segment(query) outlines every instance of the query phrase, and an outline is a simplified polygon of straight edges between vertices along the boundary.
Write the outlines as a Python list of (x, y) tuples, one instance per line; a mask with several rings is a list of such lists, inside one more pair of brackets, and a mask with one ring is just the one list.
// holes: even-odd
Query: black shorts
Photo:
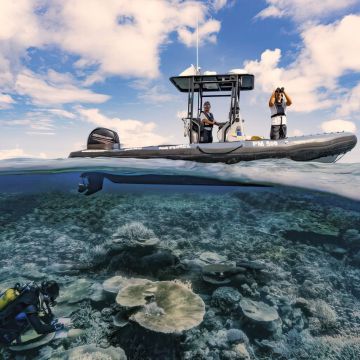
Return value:
[(201, 135), (202, 135), (201, 138), (201, 142), (204, 143), (211, 143), (213, 142), (212, 131), (213, 130), (208, 130), (204, 129)]
[(271, 126), (270, 139), (273, 140), (285, 139), (287, 134), (287, 127), (284, 123), (284, 125), (273, 125)]

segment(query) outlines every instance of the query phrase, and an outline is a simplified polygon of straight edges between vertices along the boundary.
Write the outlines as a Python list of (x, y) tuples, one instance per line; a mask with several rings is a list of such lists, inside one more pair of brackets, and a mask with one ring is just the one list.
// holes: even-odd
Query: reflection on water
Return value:
[[(111, 359), (124, 358), (118, 347), (124, 350), (129, 359), (360, 359), (360, 203), (331, 195), (280, 187), (236, 187), (234, 182), (206, 183), (203, 178), (194, 176), (186, 178), (192, 185), (186, 187), (182, 177), (146, 176), (131, 179), (137, 185), (124, 185), (124, 177), (108, 173), (92, 171), (84, 173), (2, 176), (0, 200), (0, 290), (16, 284), (55, 278), (61, 285), (61, 295), (54, 311), (57, 316), (71, 317), (75, 334), (21, 354), (28, 359), (66, 359), (73, 350), (89, 359)], [(140, 295), (126, 294), (124, 288), (130, 284)], [(172, 185), (155, 185), (172, 180)], [(85, 192), (93, 196), (82, 196), (78, 190)], [(1, 349), (3, 356), (10, 354), (6, 349)], [(82, 185), (77, 189), (79, 177)], [(138, 300), (142, 304), (133, 308)]]

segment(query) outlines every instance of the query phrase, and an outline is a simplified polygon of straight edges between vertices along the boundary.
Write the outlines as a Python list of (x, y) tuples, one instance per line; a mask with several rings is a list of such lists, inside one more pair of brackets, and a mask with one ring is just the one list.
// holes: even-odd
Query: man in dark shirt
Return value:
[(213, 114), (210, 111), (211, 106), (209, 101), (204, 102), (204, 109), (200, 114), (200, 119), (203, 126), (203, 138), (201, 142), (206, 143), (212, 143), (213, 139), (212, 134), (213, 127), (214, 125), (218, 125), (214, 118)]

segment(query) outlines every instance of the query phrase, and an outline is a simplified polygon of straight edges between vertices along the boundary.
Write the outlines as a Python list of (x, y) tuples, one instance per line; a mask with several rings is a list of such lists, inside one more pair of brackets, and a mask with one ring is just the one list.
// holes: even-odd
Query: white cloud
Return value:
[(0, 109), (7, 109), (11, 107), (15, 102), (13, 98), (10, 95), (6, 94), (1, 94), (0, 92)]
[(350, 92), (342, 99), (340, 106), (338, 109), (337, 114), (340, 116), (346, 116), (353, 113), (358, 113), (360, 110), (360, 83), (353, 88), (352, 88)]
[(16, 2), (11, 0), (1, 0), (0, 22), (1, 26), (0, 36), (0, 40), (8, 40), (16, 38), (16, 43), (20, 45), (30, 42), (34, 44), (35, 46), (41, 44), (42, 35), (39, 31), (39, 25), (34, 11), (38, 1), (32, 0)]
[(25, 114), (23, 118), (17, 118), (9, 120), (0, 120), (0, 125), (10, 127), (18, 126), (34, 130), (41, 131), (55, 130), (55, 126), (54, 124), (56, 120), (72, 120), (78, 117), (76, 114), (66, 110), (53, 108), (49, 109), (45, 108), (39, 108), (35, 111), (30, 111)]
[(97, 126), (109, 128), (118, 132), (122, 146), (128, 147), (145, 146), (169, 143), (169, 138), (159, 135), (155, 132), (156, 128), (156, 124), (152, 122), (144, 122), (137, 120), (130, 119), (110, 118), (100, 113), (99, 109), (90, 109), (78, 108), (79, 113), (85, 121), (92, 123)]
[(163, 85), (159, 84), (154, 84), (152, 80), (148, 79), (138, 79), (133, 81), (130, 86), (139, 91), (138, 98), (146, 102), (154, 104), (155, 103), (164, 103), (172, 101), (176, 98), (174, 95), (168, 93), (168, 91)]
[(182, 111), (178, 111), (176, 115), (177, 118), (181, 120), (182, 118), (186, 118), (188, 113), (186, 110), (180, 110)]
[(13, 98), (10, 95), (6, 94), (0, 94), (0, 101), (1, 103), (12, 104), (15, 102)]
[(43, 77), (28, 70), (24, 70), (16, 78), (15, 88), (18, 94), (29, 96), (32, 100), (34, 104), (41, 105), (49, 105), (69, 103), (79, 102), (82, 103), (101, 103), (107, 101), (110, 97), (107, 95), (95, 93), (88, 89), (80, 88), (69, 82), (65, 82), (65, 80), (59, 73), (57, 79), (54, 71)]
[(221, 10), (225, 8), (230, 8), (234, 6), (238, 0), (212, 0), (212, 5), (214, 10), (217, 11)]
[[(107, 100), (105, 95), (94, 93), (86, 87), (113, 75), (153, 78), (159, 75), (160, 52), (164, 45), (170, 43), (170, 35), (178, 33), (178, 40), (188, 46), (194, 45), (194, 31), (198, 18), (201, 43), (216, 41), (216, 36), (220, 29), (220, 23), (216, 20), (208, 18), (211, 10), (217, 11), (229, 3), (224, 0), (205, 3), (197, 1), (167, 0), (158, 0), (154, 1), (142, 0), (133, 1), (125, 0), (58, 0), (51, 1), (39, 0), (16, 1), (2, 0), (0, 12), (0, 85), (3, 91), (29, 96), (35, 105), (58, 104), (75, 102), (86, 103), (99, 103)], [(45, 74), (36, 74), (24, 66), (37, 49), (44, 50), (52, 47), (60, 51), (64, 56), (73, 55), (79, 57), (72, 65), (78, 76), (85, 77), (81, 84), (74, 84), (71, 74), (63, 74), (50, 70)], [(161, 100), (159, 93), (155, 87), (148, 95)], [(1, 107), (9, 106), (0, 103)]]
[(50, 136), (55, 135), (55, 132), (45, 132), (33, 131), (29, 131), (25, 133), (28, 135), (45, 136)]
[(97, 65), (98, 69), (95, 77), (99, 78), (111, 74), (136, 76), (153, 78), (159, 74), (159, 63), (160, 47), (168, 42), (171, 33), (179, 33), (179, 40), (189, 45), (189, 40), (180, 34), (189, 32), (196, 27), (196, 19), (199, 19), (201, 37), (204, 42), (209, 41), (214, 42), (216, 34), (220, 28), (217, 21), (205, 19), (210, 8), (203, 3), (194, 1), (166, 0), (153, 1), (143, 0), (132, 1), (120, 0), (107, 0), (106, 2), (99, 0), (58, 0), (51, 3), (50, 7), (43, 17), (49, 25), (50, 36), (49, 40), (68, 52), (79, 55), (80, 59), (76, 64), (78, 68)]
[(54, 135), (56, 127), (55, 125), (55, 121), (62, 120), (68, 121), (76, 118), (78, 116), (76, 114), (62, 109), (58, 109), (54, 108), (50, 109), (45, 108), (43, 109), (40, 108), (35, 111), (30, 111), (25, 114), (23, 118), (20, 118), (8, 120), (0, 120), (0, 125), (8, 127), (20, 127), (26, 130), (26, 134), (49, 135)]
[(167, 93), (165, 89), (158, 85), (155, 85), (144, 92), (138, 96), (141, 99), (149, 103), (165, 103), (174, 100), (175, 97), (171, 94)]
[(290, 131), (290, 136), (303, 136), (304, 134), (305, 133), (301, 130), (299, 129), (295, 129)]
[(228, 0), (212, 0), (212, 5), (215, 11), (218, 11), (223, 8), (227, 5), (228, 5)]
[(47, 32), (42, 30), (34, 11), (35, 7), (38, 2), (37, 0), (20, 1), (2, 0), (0, 7), (0, 85), (2, 89), (13, 90), (14, 77), (21, 67), (21, 62), (26, 56), (26, 50), (30, 47), (34, 47), (43, 46)]
[(32, 131), (27, 131), (28, 134), (35, 134), (33, 133), (40, 134), (54, 134), (54, 130), (55, 126), (54, 127), (53, 119), (45, 117), (43, 113), (37, 112), (29, 112), (24, 119), (4, 120), (0, 120), (0, 124), (3, 126), (7, 126), (12, 127), (17, 126), (30, 129)]
[(30, 157), (35, 158), (33, 157), (41, 158), (45, 158), (47, 157), (45, 153), (39, 153), (38, 155), (30, 154), (26, 153), (23, 149), (19, 148), (12, 148), (14, 149), (10, 149), (0, 150), (0, 160), (15, 158), (24, 157)]
[(284, 10), (282, 10), (278, 7), (273, 5), (271, 5), (264, 9), (255, 16), (255, 18), (262, 18), (262, 19), (270, 17), (276, 18), (280, 18), (284, 16), (285, 14)]
[(275, 87), (276, 87), (282, 78), (285, 69), (277, 67), (281, 58), (281, 49), (270, 50), (268, 49), (261, 54), (260, 60), (246, 61), (245, 64), (245, 70), (248, 72), (256, 75), (256, 86), (259, 87), (262, 91), (269, 92)]
[(1, 125), (8, 126), (20, 126), (29, 125), (31, 124), (31, 120), (29, 119), (14, 119), (12, 120), (0, 120)]
[(0, 160), (6, 159), (10, 158), (21, 157), (25, 156), (25, 154), (24, 150), (19, 148), (14, 148), (16, 149), (12, 149), (0, 150)]
[[(205, 23), (199, 26), (198, 32), (199, 40), (199, 45), (206, 41), (214, 43), (216, 42), (216, 35), (220, 30), (221, 25), (219, 21), (215, 20), (210, 20)], [(196, 46), (197, 40), (197, 33), (196, 29), (193, 30), (188, 27), (183, 27), (178, 30), (179, 39), (187, 46), (189, 47)]]
[(355, 133), (356, 131), (356, 126), (354, 122), (338, 119), (334, 120), (332, 120), (323, 122), (320, 127), (325, 132), (337, 132), (346, 131)]
[(299, 22), (316, 19), (323, 18), (327, 16), (346, 9), (357, 3), (357, 0), (324, 0), (320, 1), (306, 0), (266, 0), (268, 6), (256, 15), (256, 17), (261, 18), (275, 17), (275, 18), (287, 16), (292, 18)]
[[(360, 41), (353, 41), (353, 34), (360, 33), (360, 15), (350, 15), (345, 17), (341, 21), (326, 25), (319, 25), (310, 27), (302, 32), (303, 46), (294, 62), (285, 67), (279, 66), (281, 55), (281, 49), (267, 50), (262, 53), (260, 60), (250, 61), (245, 63), (246, 70), (256, 75), (256, 85), (260, 90), (269, 94), (276, 86), (284, 86), (293, 100), (292, 110), (306, 112), (333, 107), (341, 106), (341, 97), (346, 89), (341, 89), (338, 85), (341, 76), (350, 72), (360, 72)], [(357, 97), (357, 89), (354, 93), (355, 101)], [(351, 103), (355, 104), (350, 98)]]
[(51, 112), (49, 113), (56, 115), (54, 116), (70, 119), (75, 119), (76, 117), (77, 116), (73, 113), (62, 109), (47, 109), (43, 110), (46, 111)]

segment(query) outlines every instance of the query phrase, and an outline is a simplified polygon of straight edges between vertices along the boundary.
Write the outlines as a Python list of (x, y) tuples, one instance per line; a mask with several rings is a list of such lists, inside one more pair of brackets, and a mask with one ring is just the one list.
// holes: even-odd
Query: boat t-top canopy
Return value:
[(254, 90), (254, 75), (245, 73), (236, 73), (218, 74), (214, 73), (212, 74), (187, 74), (171, 77), (170, 80), (180, 92), (187, 93), (188, 97), (188, 101), (187, 116), (181, 119), (184, 121), (185, 134), (189, 134), (190, 143), (198, 143), (201, 138), (201, 128), (200, 115), (202, 111), (203, 103), (203, 98), (226, 97), (230, 97), (230, 105), (229, 118), (227, 122), (223, 124), (223, 135), (220, 141), (226, 141), (226, 136), (227, 132), (235, 122), (241, 125), (239, 101), (241, 91)]
[(254, 90), (254, 75), (250, 74), (217, 74), (215, 75), (201, 75), (179, 76), (175, 76), (170, 78), (170, 80), (180, 92), (205, 92), (209, 91), (210, 92), (231, 91), (234, 87), (240, 90)]

